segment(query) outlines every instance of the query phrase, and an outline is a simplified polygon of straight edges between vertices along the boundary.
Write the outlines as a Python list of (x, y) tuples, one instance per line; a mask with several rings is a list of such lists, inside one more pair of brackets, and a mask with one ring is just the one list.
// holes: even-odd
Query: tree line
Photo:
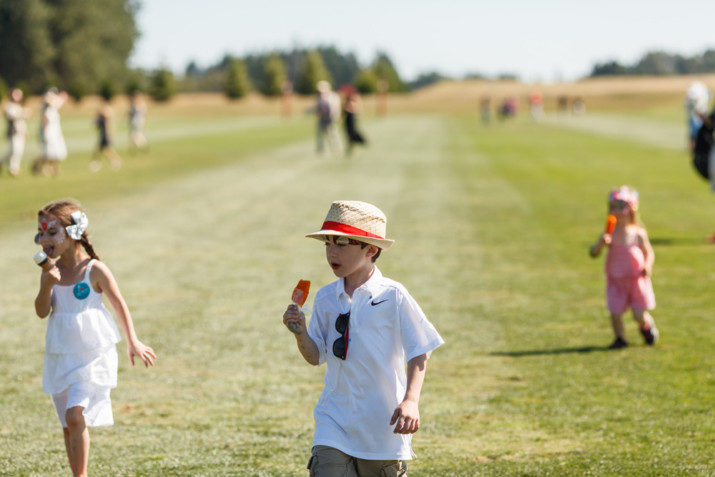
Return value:
[(132, 74), (126, 65), (139, 33), (136, 25), (135, 16), (139, 6), (136, 0), (104, 0), (100, 2), (89, 0), (0, 0), (0, 75), (5, 85), (19, 87), (31, 93), (40, 93), (50, 85), (59, 86), (78, 98), (90, 92), (98, 92), (103, 86), (127, 82)]
[(230, 97), (240, 97), (253, 90), (267, 96), (279, 96), (288, 82), (295, 93), (306, 95), (315, 93), (315, 86), (318, 81), (325, 80), (337, 87), (348, 84), (354, 85), (361, 93), (373, 93), (377, 91), (379, 82), (384, 81), (388, 92), (405, 92), (407, 88), (392, 61), (386, 53), (378, 52), (375, 58), (369, 65), (361, 66), (353, 53), (342, 52), (333, 46), (324, 46), (313, 49), (295, 49), (288, 51), (274, 51), (262, 53), (252, 53), (239, 58), (227, 54), (217, 63), (202, 69), (193, 62), (189, 63), (180, 82), (180, 88), (184, 91), (223, 91)]
[(648, 52), (640, 59), (631, 65), (625, 65), (613, 60), (595, 64), (589, 76), (591, 77), (621, 75), (671, 75), (711, 73), (715, 72), (715, 50), (709, 49), (701, 54), (697, 54), (690, 57), (661, 51), (654, 51)]
[(139, 0), (0, 0), (0, 95), (9, 87), (19, 87), (29, 93), (42, 93), (51, 85), (66, 90), (78, 101), (87, 94), (98, 94), (109, 99), (117, 93), (144, 90), (159, 100), (169, 99), (176, 91), (222, 91), (231, 98), (239, 98), (253, 90), (268, 96), (280, 95), (289, 80), (297, 94), (314, 94), (317, 81), (327, 80), (337, 87), (344, 84), (353, 84), (364, 93), (374, 93), (382, 81), (390, 92), (406, 92), (407, 88), (387, 54), (379, 52), (369, 65), (361, 66), (353, 53), (345, 53), (332, 46), (251, 54), (239, 58), (228, 54), (216, 64), (203, 69), (191, 62), (182, 77), (176, 78), (167, 67), (151, 71), (128, 68), (127, 62), (139, 33), (136, 22)]

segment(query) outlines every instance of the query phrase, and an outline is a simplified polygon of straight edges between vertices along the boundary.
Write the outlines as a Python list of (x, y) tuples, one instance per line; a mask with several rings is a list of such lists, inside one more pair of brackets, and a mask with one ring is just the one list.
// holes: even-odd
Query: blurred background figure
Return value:
[(692, 153), (695, 147), (696, 137), (703, 123), (702, 117), (707, 113), (710, 97), (710, 93), (706, 85), (701, 82), (694, 82), (689, 87), (686, 93), (685, 101), (684, 101), (688, 120), (689, 142), (689, 149)]
[(362, 108), (362, 102), (357, 89), (350, 85), (346, 85), (342, 89), (344, 96), (344, 103), (343, 110), (345, 130), (347, 140), (346, 155), (350, 155), (353, 147), (357, 144), (366, 145), (366, 141), (364, 137), (357, 128), (357, 116), (360, 112)]
[(112, 146), (113, 130), (112, 125), (113, 110), (109, 102), (109, 98), (105, 97), (101, 105), (95, 120), (95, 124), (97, 128), (99, 137), (98, 146), (94, 153), (89, 165), (90, 171), (97, 172), (101, 167), (101, 158), (106, 157), (110, 163), (110, 167), (114, 170), (118, 170), (121, 166), (121, 158)]
[(147, 108), (146, 103), (139, 91), (135, 90), (130, 93), (129, 121), (130, 141), (130, 150), (135, 151), (144, 150), (148, 149), (147, 139), (146, 138), (143, 131), (146, 121), (146, 116)]
[(283, 118), (289, 118), (292, 116), (293, 98), (293, 85), (291, 81), (286, 78), (282, 84), (281, 93), (281, 114)]
[(577, 116), (579, 116), (585, 114), (586, 108), (585, 103), (582, 97), (578, 97), (574, 98), (572, 105), (572, 113)]
[[(692, 83), (686, 93), (685, 104), (689, 130), (689, 147), (692, 154), (692, 162), (697, 172), (704, 178), (710, 181), (711, 191), (715, 193), (715, 148), (713, 148), (715, 123), (715, 105), (708, 115), (711, 94), (706, 85), (700, 82)], [(715, 243), (715, 233), (707, 239), (710, 243)]]
[(338, 155), (340, 151), (340, 142), (337, 131), (336, 123), (340, 116), (340, 110), (341, 108), (339, 95), (333, 91), (331, 86), (328, 81), (323, 80), (318, 82), (316, 86), (317, 92), (316, 113), (318, 117), (317, 142), (316, 147), (318, 154), (322, 153), (324, 148), (324, 143), (326, 138), (330, 149), (333, 154)]
[(529, 95), (530, 114), (533, 120), (538, 121), (540, 120), (543, 114), (543, 95), (539, 92), (534, 92)]
[(503, 101), (500, 107), (499, 112), (499, 119), (502, 121), (506, 120), (515, 116), (517, 111), (517, 107), (515, 98), (511, 97), (506, 97)]
[(381, 78), (377, 80), (377, 105), (376, 112), (377, 116), (385, 116), (387, 113), (387, 96), (389, 85), (388, 80)]
[(482, 124), (486, 125), (490, 124), (491, 120), (491, 97), (487, 95), (481, 96), (480, 105), (480, 113)]
[(21, 89), (16, 88), (11, 91), (9, 100), (5, 106), (4, 111), (7, 123), (7, 131), (6, 135), (9, 143), (9, 148), (7, 152), (0, 161), (0, 171), (2, 170), (2, 166), (6, 166), (10, 175), (14, 177), (18, 175), (20, 170), (20, 164), (24, 151), (26, 139), (26, 119), (29, 113), (22, 107), (23, 97), (23, 93)]
[(560, 95), (557, 99), (557, 111), (560, 117), (568, 114), (568, 106), (569, 100), (568, 102), (568, 97), (564, 95)]
[(67, 155), (67, 149), (61, 127), (59, 111), (69, 97), (65, 91), (59, 92), (54, 86), (46, 92), (43, 98), (43, 104), (41, 112), (40, 136), (40, 140), (42, 147), (42, 154), (34, 162), (32, 168), (33, 174), (41, 174), (45, 175), (56, 176), (59, 172), (60, 163), (66, 159)]

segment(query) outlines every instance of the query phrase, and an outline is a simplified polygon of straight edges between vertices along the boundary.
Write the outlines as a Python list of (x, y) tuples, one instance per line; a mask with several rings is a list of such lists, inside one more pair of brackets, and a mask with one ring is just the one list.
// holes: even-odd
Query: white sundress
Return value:
[(102, 302), (102, 295), (93, 290), (89, 277), (95, 259), (88, 263), (82, 280), (77, 284), (65, 286), (55, 285), (52, 291), (52, 313), (47, 324), (43, 384), (43, 391), (51, 395), (61, 424), (66, 427), (64, 416), (67, 409), (81, 404), (87, 426), (104, 426), (114, 424), (109, 391), (117, 385), (118, 358), (115, 344), (121, 340), (115, 321)]
[(60, 123), (60, 116), (58, 110), (52, 106), (48, 106), (44, 113), (47, 123), (43, 132), (44, 140), (44, 155), (47, 160), (64, 161), (67, 156), (67, 150)]

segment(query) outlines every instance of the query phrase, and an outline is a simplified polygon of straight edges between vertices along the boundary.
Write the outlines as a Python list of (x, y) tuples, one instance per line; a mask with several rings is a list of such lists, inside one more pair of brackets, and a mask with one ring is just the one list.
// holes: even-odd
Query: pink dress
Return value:
[(629, 308), (640, 311), (651, 310), (655, 308), (655, 297), (650, 277), (644, 275), (645, 257), (640, 247), (636, 243), (629, 245), (621, 245), (611, 244), (605, 262), (605, 271), (607, 279), (606, 296), (608, 310), (614, 314), (622, 314)]

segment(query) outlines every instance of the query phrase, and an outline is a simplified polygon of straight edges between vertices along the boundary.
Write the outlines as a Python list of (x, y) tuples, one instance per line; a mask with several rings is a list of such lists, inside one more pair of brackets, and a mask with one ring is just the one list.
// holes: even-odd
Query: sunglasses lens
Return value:
[(349, 313), (345, 313), (347, 314), (341, 314), (337, 317), (336, 322), (336, 329), (339, 333), (344, 334), (346, 331), (348, 325), (349, 317), (350, 317)]
[(345, 345), (345, 341), (343, 337), (341, 337), (334, 341), (333, 346), (333, 352), (335, 356), (341, 359), (345, 359), (346, 348)]

